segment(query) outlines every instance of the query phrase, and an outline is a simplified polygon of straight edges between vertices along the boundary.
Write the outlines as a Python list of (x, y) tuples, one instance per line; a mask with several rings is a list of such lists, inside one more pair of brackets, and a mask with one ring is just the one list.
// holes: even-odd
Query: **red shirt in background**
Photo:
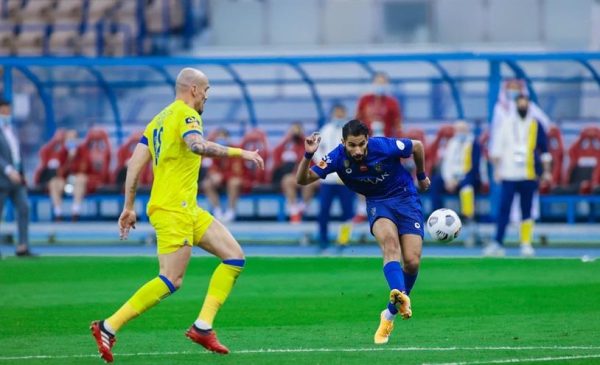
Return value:
[(386, 95), (380, 96), (373, 94), (366, 94), (359, 99), (356, 117), (368, 126), (372, 135), (374, 132), (373, 123), (378, 121), (383, 123), (383, 135), (387, 137), (400, 137), (402, 119), (399, 102), (394, 97)]

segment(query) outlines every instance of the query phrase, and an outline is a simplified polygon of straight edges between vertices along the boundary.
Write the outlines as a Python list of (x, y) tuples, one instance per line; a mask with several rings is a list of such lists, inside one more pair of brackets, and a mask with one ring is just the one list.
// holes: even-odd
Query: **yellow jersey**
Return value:
[(147, 213), (149, 217), (156, 210), (174, 211), (178, 212), (193, 211), (197, 206), (198, 176), (201, 163), (201, 157), (191, 151), (184, 140), (185, 136), (192, 133), (203, 134), (201, 117), (198, 112), (180, 100), (176, 100), (154, 117), (151, 122), (147, 125), (140, 143), (146, 144), (151, 152), (154, 178), (151, 191), (150, 199), (147, 206)]

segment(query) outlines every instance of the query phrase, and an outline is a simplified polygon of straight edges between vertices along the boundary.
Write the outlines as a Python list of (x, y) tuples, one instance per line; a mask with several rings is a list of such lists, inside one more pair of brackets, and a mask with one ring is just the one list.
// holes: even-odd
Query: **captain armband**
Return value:
[(242, 149), (238, 148), (230, 147), (227, 148), (227, 153), (228, 157), (240, 157), (242, 154)]

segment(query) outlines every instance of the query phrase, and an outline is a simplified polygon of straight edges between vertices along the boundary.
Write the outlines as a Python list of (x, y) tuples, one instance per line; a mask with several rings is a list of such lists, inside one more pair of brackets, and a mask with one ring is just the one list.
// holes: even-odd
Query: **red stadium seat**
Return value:
[(594, 127), (586, 127), (581, 132), (578, 138), (569, 149), (569, 164), (567, 172), (563, 178), (563, 186), (554, 190), (557, 192), (562, 193), (574, 193), (589, 194), (592, 189), (592, 176), (594, 171), (600, 162), (600, 128)]
[(564, 155), (564, 147), (562, 134), (559, 128), (555, 126), (551, 126), (547, 132), (548, 146), (548, 150), (552, 157), (552, 166), (551, 168), (552, 182), (548, 183), (544, 182), (540, 183), (540, 194), (547, 194), (562, 181), (562, 174)]
[(451, 125), (442, 125), (438, 131), (433, 142), (428, 147), (426, 154), (426, 165), (425, 169), (426, 173), (430, 176), (432, 175), (434, 169), (436, 169), (439, 164), (441, 160), (441, 155), (445, 149), (448, 140), (454, 136), (454, 127)]
[[(270, 154), (267, 137), (263, 130), (257, 128), (247, 131), (243, 137), (240, 143), (240, 148), (251, 151), (255, 150), (259, 150), (259, 153), (265, 162), (266, 167)], [(258, 185), (264, 185), (270, 183), (270, 176), (265, 166), (265, 170), (262, 170), (258, 168), (252, 163), (248, 161), (244, 161), (242, 168), (244, 187), (244, 191), (248, 191)]]
[[(132, 134), (119, 148), (117, 152), (117, 165), (111, 176), (111, 183), (115, 184), (120, 187), (124, 185), (126, 176), (127, 164), (133, 153), (144, 132), (140, 131)], [(144, 168), (141, 173), (139, 182), (140, 184), (140, 188), (149, 188), (152, 184), (153, 179), (152, 164), (150, 161)]]
[(110, 172), (111, 148), (109, 138), (107, 133), (104, 129), (98, 128), (91, 128), (87, 134), (84, 141), (78, 146), (77, 154), (77, 158), (74, 164), (73, 173), (85, 173), (88, 177), (87, 192), (90, 193), (95, 191), (100, 187), (104, 186), (110, 183)]
[(34, 173), (34, 185), (40, 185), (43, 172), (49, 168), (50, 161), (58, 162), (59, 170), (58, 174), (62, 176), (65, 173), (59, 168), (63, 168), (66, 161), (68, 152), (64, 145), (65, 130), (61, 129), (58, 129), (50, 141), (43, 145), (39, 153), (39, 164)]

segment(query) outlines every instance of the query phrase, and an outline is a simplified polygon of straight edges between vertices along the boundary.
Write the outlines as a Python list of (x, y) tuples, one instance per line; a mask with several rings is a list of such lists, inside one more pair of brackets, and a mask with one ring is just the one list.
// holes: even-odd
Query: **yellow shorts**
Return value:
[(176, 251), (183, 246), (190, 246), (199, 243), (206, 231), (215, 218), (208, 212), (198, 207), (199, 208), (186, 212), (179, 212), (159, 210), (155, 210), (149, 217), (150, 221), (156, 232), (157, 238), (157, 250), (158, 254), (168, 254)]

